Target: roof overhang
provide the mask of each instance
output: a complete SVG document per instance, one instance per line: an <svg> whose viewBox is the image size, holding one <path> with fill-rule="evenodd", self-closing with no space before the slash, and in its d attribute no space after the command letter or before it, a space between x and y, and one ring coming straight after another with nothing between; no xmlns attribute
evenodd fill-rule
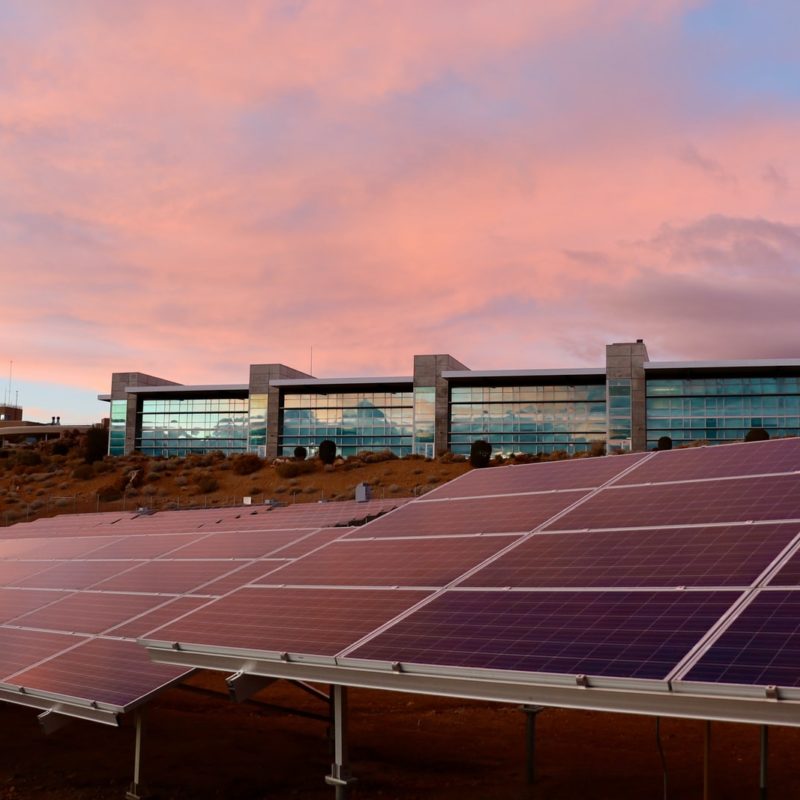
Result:
<svg viewBox="0 0 800 800"><path fill-rule="evenodd" d="M328 387L341 386L386 385L413 384L413 376L383 376L381 377L356 377L334 378L322 378L276 379L270 381L270 386L285 388L303 388L316 389Z"/></svg>

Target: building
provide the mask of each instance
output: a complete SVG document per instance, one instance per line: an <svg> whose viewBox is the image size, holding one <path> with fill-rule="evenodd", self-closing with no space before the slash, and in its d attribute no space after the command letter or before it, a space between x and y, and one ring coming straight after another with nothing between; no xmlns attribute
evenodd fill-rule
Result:
<svg viewBox="0 0 800 800"><path fill-rule="evenodd" d="M448 354L414 356L411 376L318 378L281 364L251 364L248 384L186 385L138 372L113 373L110 394L98 396L111 404L109 450L113 456L138 451L154 456L182 455L219 450L227 454L254 452L266 457L291 454L299 444L313 452L323 439L333 439L343 455L388 448L399 455L414 453L432 456L446 451L467 454L474 439L488 439L495 453L583 452L605 442L609 450L622 449L640 451L654 448L660 437L669 436L675 446L699 440L715 443L741 440L751 428L765 428L771 436L800 435L800 359L687 362L650 362L644 341L606 345L606 365L593 369L471 370Z"/></svg>

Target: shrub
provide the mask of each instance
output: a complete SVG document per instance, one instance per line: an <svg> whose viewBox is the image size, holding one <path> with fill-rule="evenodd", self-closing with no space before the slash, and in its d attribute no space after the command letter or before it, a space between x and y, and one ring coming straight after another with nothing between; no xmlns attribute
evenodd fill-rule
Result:
<svg viewBox="0 0 800 800"><path fill-rule="evenodd" d="M332 440L326 439L321 442L319 446L318 453L319 459L325 464L333 464L336 458L336 444Z"/></svg>
<svg viewBox="0 0 800 800"><path fill-rule="evenodd" d="M234 459L232 468L234 473L238 475L248 475L262 469L264 462L255 453L246 453L238 456Z"/></svg>
<svg viewBox="0 0 800 800"><path fill-rule="evenodd" d="M472 443L470 451L470 462L474 468L484 468L488 466L490 462L492 447L488 441L484 440L477 440Z"/></svg>
<svg viewBox="0 0 800 800"><path fill-rule="evenodd" d="M386 461L397 459L399 457L389 449L385 449L381 451L361 451L357 454L359 459L364 463L380 463Z"/></svg>
<svg viewBox="0 0 800 800"><path fill-rule="evenodd" d="M100 488L97 493L100 501L105 502L115 501L121 499L122 493L116 484L108 484Z"/></svg>
<svg viewBox="0 0 800 800"><path fill-rule="evenodd" d="M84 460L89 464L102 460L108 452L108 429L99 426L95 426L86 431Z"/></svg>
<svg viewBox="0 0 800 800"><path fill-rule="evenodd" d="M294 478L303 474L309 474L315 471L315 467L313 462L305 461L289 461L278 463L275 468L276 472L280 477L285 479Z"/></svg>
<svg viewBox="0 0 800 800"><path fill-rule="evenodd" d="M206 494L213 493L219 489L219 482L211 475L201 475L196 481L196 486L199 492L199 493Z"/></svg>
<svg viewBox="0 0 800 800"><path fill-rule="evenodd" d="M16 461L19 466L36 466L42 464L42 458L38 452L31 450L19 450L16 454Z"/></svg>
<svg viewBox="0 0 800 800"><path fill-rule="evenodd" d="M672 441L671 437L667 436L661 436L658 440L656 449L660 451L671 450L672 448Z"/></svg>
<svg viewBox="0 0 800 800"><path fill-rule="evenodd" d="M73 478L79 480L88 480L94 477L94 471L91 465L87 463L79 466L73 470L72 475Z"/></svg>
<svg viewBox="0 0 800 800"><path fill-rule="evenodd" d="M747 433L745 437L745 442L749 442L769 440L770 437L768 432L762 428L751 428Z"/></svg>
<svg viewBox="0 0 800 800"><path fill-rule="evenodd" d="M50 444L50 451L52 455L61 455L63 456L68 454L71 448L71 444L65 439L59 439Z"/></svg>
<svg viewBox="0 0 800 800"><path fill-rule="evenodd" d="M307 457L308 453L306 448L302 446L298 446L294 448L294 458L299 461L305 461Z"/></svg>

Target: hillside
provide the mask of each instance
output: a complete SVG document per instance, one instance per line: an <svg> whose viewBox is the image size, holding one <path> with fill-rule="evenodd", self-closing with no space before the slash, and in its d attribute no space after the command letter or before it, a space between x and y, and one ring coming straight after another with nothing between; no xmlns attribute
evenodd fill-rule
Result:
<svg viewBox="0 0 800 800"><path fill-rule="evenodd" d="M356 484L363 482L370 484L373 498L418 495L471 469L469 462L449 460L397 459L382 453L375 453L325 466L318 461L268 463L250 456L226 458L220 454L164 459L151 459L140 456L108 457L87 465L80 449L65 454L49 453L45 450L8 450L0 460L0 526L57 514L145 508L162 509L239 504L245 496L258 504L271 499L285 504L354 498Z"/></svg>

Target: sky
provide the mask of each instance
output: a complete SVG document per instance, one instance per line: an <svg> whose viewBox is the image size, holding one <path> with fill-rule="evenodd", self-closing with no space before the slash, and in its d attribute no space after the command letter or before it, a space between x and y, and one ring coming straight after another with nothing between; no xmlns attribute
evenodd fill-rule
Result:
<svg viewBox="0 0 800 800"><path fill-rule="evenodd" d="M542 4L524 0L136 0L0 0L0 400L17 399L28 419L85 422L108 414L95 395L109 391L111 371L141 371L189 384L248 382L248 364L280 362L307 371L313 347L313 373L319 377L411 374L414 353L449 353L474 369L604 366L604 344L644 338L652 361L800 357L800 4L793 0L565 0Z"/></svg>

